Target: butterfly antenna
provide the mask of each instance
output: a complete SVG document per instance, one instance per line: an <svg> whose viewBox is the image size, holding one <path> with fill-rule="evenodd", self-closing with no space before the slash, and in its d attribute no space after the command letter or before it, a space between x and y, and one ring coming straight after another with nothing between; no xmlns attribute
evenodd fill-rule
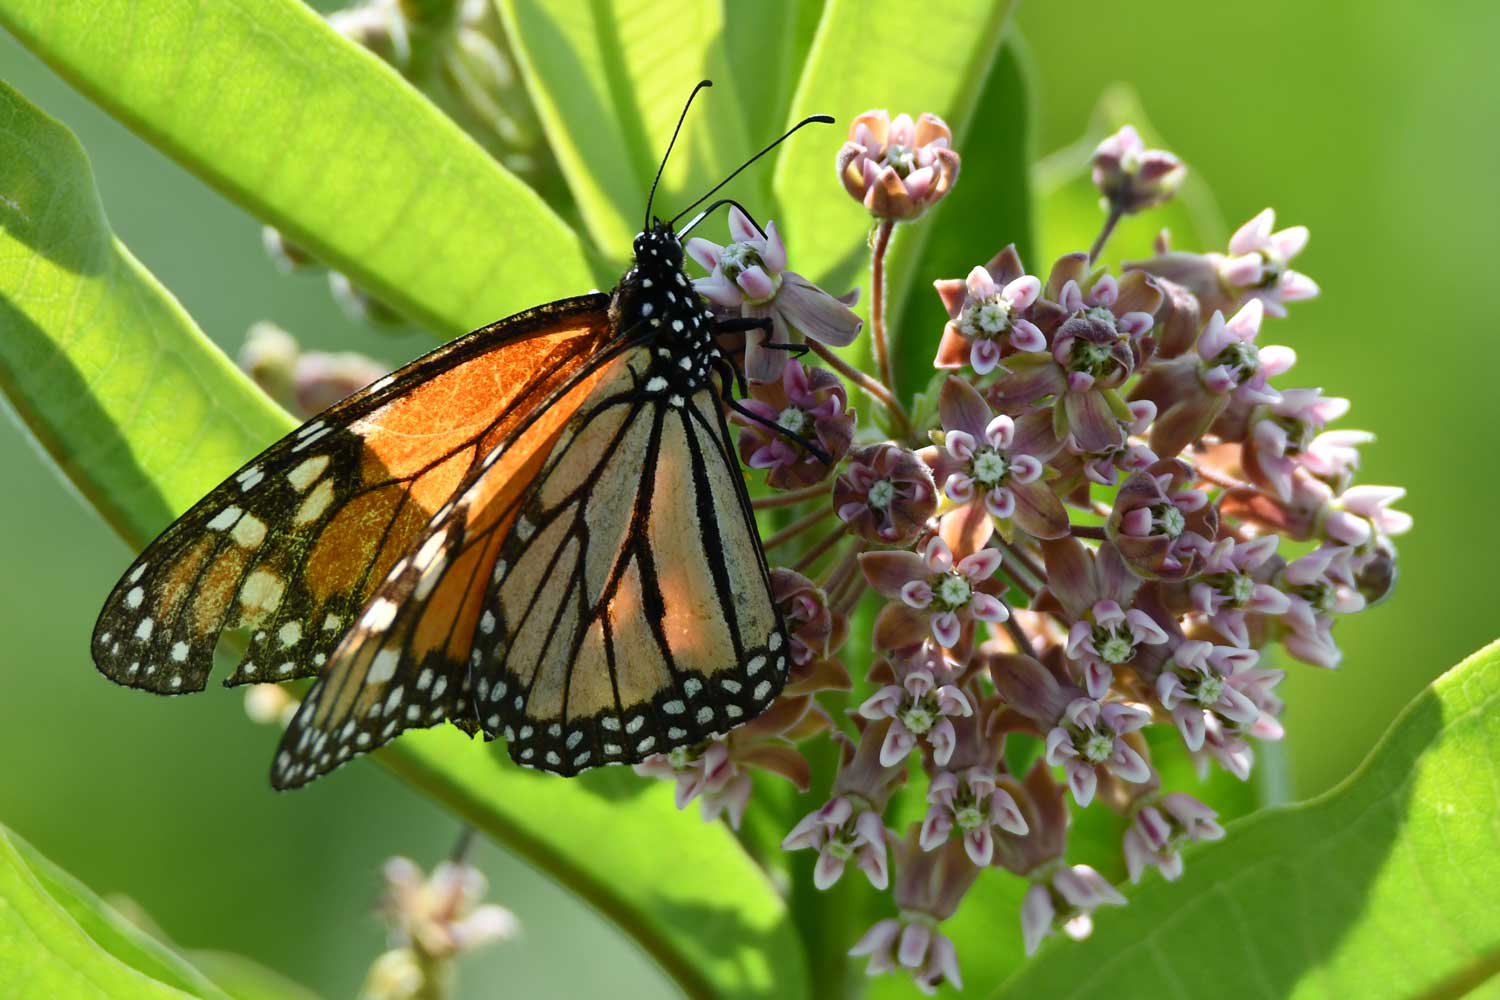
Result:
<svg viewBox="0 0 1500 1000"><path fill-rule="evenodd" d="M781 136L751 157L706 193L672 218L669 224L675 225L676 221L701 204L725 186L739 174L762 157L773 150L802 127L814 123L832 123L836 120L830 115L819 114L809 116L800 121Z"/></svg>
<svg viewBox="0 0 1500 1000"><path fill-rule="evenodd" d="M645 218L642 229L643 233L650 228L651 216L651 210L655 192L657 188L688 111L694 99L700 91L713 85L711 80L703 79L696 85L685 104L654 179L650 191L645 211Z"/></svg>

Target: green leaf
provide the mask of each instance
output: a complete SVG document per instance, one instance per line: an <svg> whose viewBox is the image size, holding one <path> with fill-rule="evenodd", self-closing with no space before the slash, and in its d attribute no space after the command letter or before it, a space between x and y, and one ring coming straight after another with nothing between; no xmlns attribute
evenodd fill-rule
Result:
<svg viewBox="0 0 1500 1000"><path fill-rule="evenodd" d="M317 995L280 974L242 956L228 952L196 950L190 953L192 962L233 1000L317 1000Z"/></svg>
<svg viewBox="0 0 1500 1000"><path fill-rule="evenodd" d="M29 427L75 485L102 508L126 540L141 546L205 491L290 427L292 422L232 367L161 287L134 261L106 227L83 150L65 129L0 85L0 242L0 382ZM417 786L451 805L478 829L526 856L607 913L694 995L802 997L806 992L803 954L782 901L726 827L675 809L670 789L618 769L573 781L538 776L501 762L450 727L405 738L375 758Z"/></svg>
<svg viewBox="0 0 1500 1000"><path fill-rule="evenodd" d="M1500 644L1496 642L1444 674L1403 711L1367 761L1337 788L1304 804L1267 810L1231 825L1226 840L1188 851L1185 876L1171 884L1153 876L1129 893L1129 907L1099 913L1094 936L1082 943L1055 942L996 996L1019 997L1222 996L1227 983L1238 983L1250 995L1299 998L1332 997L1390 998L1456 997L1500 975L1500 853L1494 849L1500 825L1500 760L1493 750L1500 740Z"/></svg>
<svg viewBox="0 0 1500 1000"><path fill-rule="evenodd" d="M76 487L114 528L139 545L214 485L241 460L292 427L294 423L213 347L183 310L109 231L82 148L69 132L0 83L0 247L0 385L16 413Z"/></svg>
<svg viewBox="0 0 1500 1000"><path fill-rule="evenodd" d="M670 15L654 0L542 0L499 0L499 7L551 145L593 240L609 259L623 261L638 233L651 183L689 94L700 80L711 79L715 87L699 97L672 153L652 213L665 218L680 211L747 158L753 148L723 40L725 15L717 0L683 0L672 5Z"/></svg>
<svg viewBox="0 0 1500 1000"><path fill-rule="evenodd" d="M100 4L90 0L0 0L0 24L107 110L218 189L386 303L435 331L454 335L547 300L581 293L597 282L580 241L527 186L494 162L454 124L378 59L339 36L299 0L138 0L123 4Z"/></svg>
<svg viewBox="0 0 1500 1000"><path fill-rule="evenodd" d="M223 993L179 956L127 922L76 881L4 827L0 825L0 996L119 999L200 997L209 1000L229 1000Z"/></svg>
<svg viewBox="0 0 1500 1000"><path fill-rule="evenodd" d="M893 114L931 112L943 118L955 132L955 148L963 152L989 69L997 54L1011 7L1011 0L930 0L915 21L910 3L828 0L788 116L794 119L817 112L835 115L838 126L808 131L782 148L772 182L780 213L776 217L789 243L792 269L815 279L836 294L863 282L860 271L867 265L871 219L865 209L846 194L835 176L835 156L854 117L870 109L887 108ZM889 317L900 317L932 219L898 227L888 259L887 308ZM858 341L867 357L869 338ZM994 128L987 120L975 127Z"/></svg>
<svg viewBox="0 0 1500 1000"><path fill-rule="evenodd" d="M963 166L958 184L921 224L931 230L924 253L912 273L911 295L890 329L894 369L899 397L905 399L924 387L934 374L932 364L947 316L931 285L938 279L964 277L975 265L982 265L1009 243L1015 242L1023 260L1028 260L1034 246L1030 176L1033 153L1031 122L1033 111L1028 89L1026 53L1014 35L1002 47L987 80L973 119L985 127L970 130L961 147Z"/></svg>
<svg viewBox="0 0 1500 1000"><path fill-rule="evenodd" d="M1097 143L1126 123L1135 126L1148 147L1172 149L1146 118L1140 99L1128 85L1118 83L1105 92L1092 117L1088 131L1078 141L1044 158L1035 168L1034 185L1038 201L1039 231L1044 234L1041 257L1027 266L1045 279L1052 262L1065 253L1090 249L1105 219L1098 192L1091 182L1089 163ZM1168 203L1120 221L1100 260L1114 269L1122 260L1139 259L1152 255L1152 241L1163 228L1169 231L1175 248L1193 251L1218 250L1227 239L1222 216L1205 181L1194 173L1190 163L1188 175L1176 196Z"/></svg>

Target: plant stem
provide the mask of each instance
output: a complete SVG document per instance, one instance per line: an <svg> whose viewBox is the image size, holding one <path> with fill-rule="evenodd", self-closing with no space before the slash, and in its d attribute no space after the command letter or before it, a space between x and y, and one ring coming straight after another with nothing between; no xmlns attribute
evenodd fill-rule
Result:
<svg viewBox="0 0 1500 1000"><path fill-rule="evenodd" d="M806 500L815 499L826 495L831 491L832 478L824 482L800 489L783 492L764 497L752 499L751 503L752 509L759 510L790 506Z"/></svg>
<svg viewBox="0 0 1500 1000"><path fill-rule="evenodd" d="M886 408L896 426L897 436L908 441L913 432L910 418L889 387L850 365L826 346L814 340L809 340L808 344L812 351L848 380L863 390Z"/></svg>
<svg viewBox="0 0 1500 1000"><path fill-rule="evenodd" d="M884 281L885 259L895 224L893 219L883 219L876 230L871 260L871 317L872 335L879 377L884 384L894 390L895 384L885 320L885 292Z"/></svg>
<svg viewBox="0 0 1500 1000"><path fill-rule="evenodd" d="M845 526L839 522L832 531L805 553L793 567L794 571L805 574L809 567L816 563L819 558L836 544L845 534Z"/></svg>
<svg viewBox="0 0 1500 1000"><path fill-rule="evenodd" d="M818 524L830 513L826 509L818 508L807 514L778 531L762 542L762 550L769 551L785 543Z"/></svg>
<svg viewBox="0 0 1500 1000"><path fill-rule="evenodd" d="M1099 540L1105 540L1107 536L1104 528L1096 526L1078 525L1073 525L1071 528L1071 534L1076 538Z"/></svg>
<svg viewBox="0 0 1500 1000"><path fill-rule="evenodd" d="M1199 466L1195 471L1198 478L1213 485L1232 490L1258 493L1263 492L1256 486L1211 469Z"/></svg>
<svg viewBox="0 0 1500 1000"><path fill-rule="evenodd" d="M1090 250L1088 260L1090 265L1095 263L1112 233L1123 216L1123 211L1116 205L1112 204L1104 225Z"/></svg>
<svg viewBox="0 0 1500 1000"><path fill-rule="evenodd" d="M1024 630L1012 616L1003 624L1020 654L1036 659L1036 652Z"/></svg>
<svg viewBox="0 0 1500 1000"><path fill-rule="evenodd" d="M1030 576L1038 588L1044 584L1046 580L1045 572L1039 567L1017 546L1013 546L997 538L994 544L1003 554L1007 563L1013 566L1017 566Z"/></svg>

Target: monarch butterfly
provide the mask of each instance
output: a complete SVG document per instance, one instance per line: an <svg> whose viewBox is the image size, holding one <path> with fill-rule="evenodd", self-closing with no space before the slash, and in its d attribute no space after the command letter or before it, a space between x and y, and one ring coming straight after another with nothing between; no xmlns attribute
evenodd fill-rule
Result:
<svg viewBox="0 0 1500 1000"><path fill-rule="evenodd" d="M567 776L601 764L631 763L726 731L760 714L780 693L786 672L789 633L771 597L769 574L723 412L737 371L719 344L719 335L765 327L762 320L717 320L686 278L680 234L650 214L660 168L629 268L614 291L556 301L491 324L441 347L329 408L254 458L176 521L138 557L108 597L93 634L92 655L99 670L118 683L167 695L202 690L222 631L248 629L249 645L226 685L316 677L283 737L271 769L274 788L296 788L412 728L450 722L491 739L503 736L516 762ZM687 209L692 209L806 123L833 119L815 115L790 129ZM685 232L726 199L700 212Z"/></svg>

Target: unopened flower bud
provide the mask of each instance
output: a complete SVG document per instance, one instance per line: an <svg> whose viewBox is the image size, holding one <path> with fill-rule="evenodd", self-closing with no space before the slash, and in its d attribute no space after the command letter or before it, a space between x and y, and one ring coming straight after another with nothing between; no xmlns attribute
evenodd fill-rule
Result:
<svg viewBox="0 0 1500 1000"><path fill-rule="evenodd" d="M1147 149L1136 130L1127 124L1100 143L1092 158L1092 179L1111 207L1126 214L1136 213L1172 198L1185 177L1186 168L1175 155L1165 150Z"/></svg>
<svg viewBox="0 0 1500 1000"><path fill-rule="evenodd" d="M915 122L906 113L892 119L886 110L877 110L858 115L851 127L848 140L838 154L836 167L847 191L878 218L902 221L915 219L944 197L958 176L960 157L951 147L952 133L939 117L923 112Z"/></svg>

